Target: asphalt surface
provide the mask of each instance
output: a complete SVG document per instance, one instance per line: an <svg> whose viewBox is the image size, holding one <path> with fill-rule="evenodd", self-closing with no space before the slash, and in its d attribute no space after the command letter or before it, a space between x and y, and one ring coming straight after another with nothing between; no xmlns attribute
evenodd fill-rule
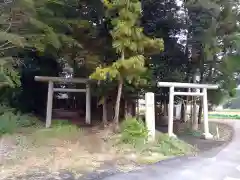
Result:
<svg viewBox="0 0 240 180"><path fill-rule="evenodd" d="M231 142L226 145L210 151L203 153L196 157L180 157L160 162L156 164L149 166L144 167L140 170L127 173L121 173L106 177L101 180L240 180L240 121L236 120L228 120L228 124L232 126L234 130L234 134Z"/></svg>

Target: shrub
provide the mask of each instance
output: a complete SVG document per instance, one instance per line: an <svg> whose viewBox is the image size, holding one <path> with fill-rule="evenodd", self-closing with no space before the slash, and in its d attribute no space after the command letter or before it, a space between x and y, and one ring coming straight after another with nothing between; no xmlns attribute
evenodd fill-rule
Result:
<svg viewBox="0 0 240 180"><path fill-rule="evenodd" d="M12 108L2 104L0 104L0 116L4 114L5 113L13 112L12 113L18 112L15 110L17 109Z"/></svg>
<svg viewBox="0 0 240 180"><path fill-rule="evenodd" d="M7 112L0 116L0 134L4 134L8 133L10 134L14 132L17 127L17 120L16 116L12 116L14 115L10 112Z"/></svg>
<svg viewBox="0 0 240 180"><path fill-rule="evenodd" d="M18 127L29 127L37 125L41 124L40 123L40 122L38 118L32 115L28 114L21 114L19 113L15 115L19 118L17 118L17 123Z"/></svg>
<svg viewBox="0 0 240 180"><path fill-rule="evenodd" d="M159 152L166 156L183 155L192 151L193 151L193 147L190 145L176 138L172 137L170 137L166 134L162 134L158 137L157 141L157 145L158 149Z"/></svg>
<svg viewBox="0 0 240 180"><path fill-rule="evenodd" d="M122 122L121 127L121 140L122 142L131 144L135 145L138 143L145 143L145 140L146 142L148 136L148 132L142 120L137 120L137 119L133 117L130 117L128 118Z"/></svg>
<svg viewBox="0 0 240 180"><path fill-rule="evenodd" d="M4 134L8 133L10 134L14 132L17 128L22 127L29 127L35 125L39 122L37 118L26 114L15 113L10 111L8 111L0 115L0 134Z"/></svg>

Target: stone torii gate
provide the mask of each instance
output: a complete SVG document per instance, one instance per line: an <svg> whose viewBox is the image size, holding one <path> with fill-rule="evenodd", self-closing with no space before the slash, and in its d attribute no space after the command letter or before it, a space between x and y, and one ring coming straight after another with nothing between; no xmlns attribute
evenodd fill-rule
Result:
<svg viewBox="0 0 240 180"><path fill-rule="evenodd" d="M210 134L209 130L208 111L208 104L207 93L207 89L218 89L218 85L204 84L185 83L165 82L159 82L158 85L160 87L168 87L170 88L169 97L169 101L168 120L168 135L171 136L175 136L173 132L173 117L174 101L174 97L175 95L188 96L201 96L203 99L202 103L203 103L204 124L204 134L205 139L209 139L213 138L212 134ZM190 88L195 89L195 92L175 92L175 88ZM202 92L199 90L202 89Z"/></svg>
<svg viewBox="0 0 240 180"><path fill-rule="evenodd" d="M86 118L85 120L86 124L90 124L91 122L91 101L90 86L88 82L88 79L80 78L71 78L57 77L39 76L35 76L35 81L48 82L48 90L47 101L46 120L46 128L49 128L51 125L52 115L52 111L53 93L56 92L82 92L86 93ZM54 83L57 83L55 82L68 83L79 83L86 84L86 88L85 89L81 89L59 88L54 88Z"/></svg>

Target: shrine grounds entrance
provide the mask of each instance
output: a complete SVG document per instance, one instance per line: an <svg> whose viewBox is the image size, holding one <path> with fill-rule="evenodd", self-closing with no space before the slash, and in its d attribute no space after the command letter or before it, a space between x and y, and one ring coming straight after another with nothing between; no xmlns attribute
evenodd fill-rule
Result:
<svg viewBox="0 0 240 180"><path fill-rule="evenodd" d="M183 83L170 82L159 82L157 87L169 87L169 98L168 119L168 135L175 138L175 134L173 132L173 120L174 100L174 96L178 95L183 96L200 96L202 99L203 106L204 134L203 134L205 139L212 139L213 137L211 133L210 135L209 129L208 110L208 106L207 89L218 89L218 85L206 84ZM155 120L154 93L149 92L145 94L146 109L145 116L146 124L149 132L149 136L153 139L155 138ZM193 93L192 91L186 92L176 91L176 88L184 88L193 89Z"/></svg>
<svg viewBox="0 0 240 180"><path fill-rule="evenodd" d="M91 122L91 101L90 86L88 82L88 79L80 78L69 78L57 77L39 76L35 76L35 81L47 82L48 84L47 106L46 111L46 128L49 128L51 125L52 119L53 92L73 92L86 93L86 107L85 112L86 110L85 117L85 122L86 124L90 124ZM54 83L75 83L75 84L79 83L86 84L86 88L81 89L59 88L54 88Z"/></svg>

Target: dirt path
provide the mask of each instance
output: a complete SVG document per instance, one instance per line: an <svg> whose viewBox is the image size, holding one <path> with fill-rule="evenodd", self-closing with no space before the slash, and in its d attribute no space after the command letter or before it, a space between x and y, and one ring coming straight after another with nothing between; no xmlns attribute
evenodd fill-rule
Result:
<svg viewBox="0 0 240 180"><path fill-rule="evenodd" d="M200 152L207 151L211 150L211 149L219 147L225 144L231 140L233 135L233 128L227 124L221 123L221 121L216 121L214 122L210 122L209 124L210 128L210 132L214 135L214 139L212 140L205 140L198 136L194 136L193 134L180 134L178 137L182 140L192 145L197 148ZM203 133L203 130L201 130L201 133ZM203 127L200 128L203 129Z"/></svg>

